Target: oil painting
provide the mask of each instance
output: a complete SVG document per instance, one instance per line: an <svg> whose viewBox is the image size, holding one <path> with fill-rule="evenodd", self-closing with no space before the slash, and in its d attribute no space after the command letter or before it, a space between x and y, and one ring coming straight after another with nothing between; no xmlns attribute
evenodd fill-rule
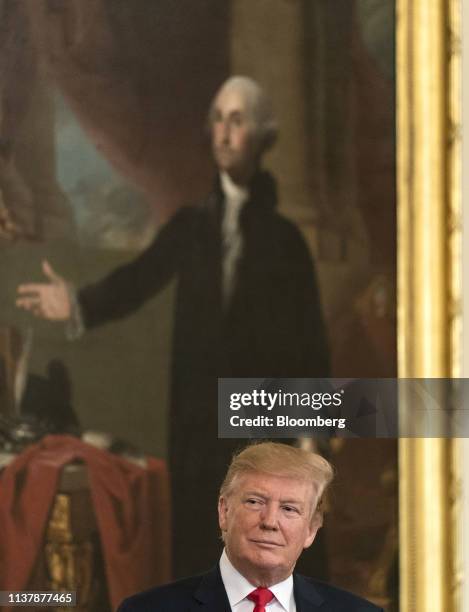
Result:
<svg viewBox="0 0 469 612"><path fill-rule="evenodd" d="M112 0L0 0L0 216L0 403L2 466L45 438L47 449L86 463L95 485L104 475L92 466L97 457L81 443L128 458L133 467L125 475L141 484L134 500L157 508L160 523L149 532L163 551L153 566L160 582L205 570L221 551L216 516L217 492L230 455L244 443L216 438L216 377L392 378L397 376L397 271L395 2L388 0L164 0L160 2ZM300 569L374 601L388 612L398 611L397 441L336 439L306 441L337 466L338 478L327 503L325 526ZM82 610L111 609L125 593L109 569L115 562L105 547L116 531L101 532L100 546L91 527L76 545L75 582L87 594L80 605ZM36 579L59 585L64 555L53 544L62 537L59 517L90 504L87 476L63 473L48 524L51 541L42 566L34 565ZM105 591L94 588L92 567L104 566L109 579ZM246 133L240 125L239 99L253 113ZM115 484L126 467L108 464ZM135 472L147 456L153 460L145 475ZM88 525L97 519L86 514L77 524ZM215 539L212 546L202 544L208 533ZM129 581L128 589L151 585ZM78 499L85 489L88 502Z"/></svg>

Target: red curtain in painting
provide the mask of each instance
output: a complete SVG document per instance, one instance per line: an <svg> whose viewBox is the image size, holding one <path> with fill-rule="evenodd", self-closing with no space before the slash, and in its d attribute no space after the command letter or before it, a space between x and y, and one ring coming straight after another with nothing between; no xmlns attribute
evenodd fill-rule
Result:
<svg viewBox="0 0 469 612"><path fill-rule="evenodd" d="M0 186L6 204L18 214L20 198L24 209L31 205L31 184L15 159L19 159L18 148L32 104L41 101L50 132L42 125L42 141L50 141L53 135L52 82L61 91L94 144L110 162L161 210L167 212L202 195L207 188L211 169L204 127L208 105L216 88L227 73L227 4L211 0L190 1L128 2L120 0L25 0L21 2L0 0L1 27L0 32L0 88L1 151ZM19 194L14 198L5 192L6 176Z"/></svg>

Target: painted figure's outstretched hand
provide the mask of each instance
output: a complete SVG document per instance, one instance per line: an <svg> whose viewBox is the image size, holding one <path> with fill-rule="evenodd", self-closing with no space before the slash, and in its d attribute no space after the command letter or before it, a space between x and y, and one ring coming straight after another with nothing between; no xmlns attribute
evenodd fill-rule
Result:
<svg viewBox="0 0 469 612"><path fill-rule="evenodd" d="M72 311L72 307L70 293L65 279L56 273L45 259L42 263L42 269L49 282L39 283L29 283L20 285L17 290L18 294L16 304L19 307L29 311L36 316L53 321L66 321L71 317Z"/></svg>

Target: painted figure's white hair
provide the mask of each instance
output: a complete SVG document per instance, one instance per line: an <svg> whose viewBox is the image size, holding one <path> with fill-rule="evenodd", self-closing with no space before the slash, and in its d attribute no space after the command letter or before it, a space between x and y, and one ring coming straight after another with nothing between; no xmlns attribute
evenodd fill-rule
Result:
<svg viewBox="0 0 469 612"><path fill-rule="evenodd" d="M231 90L236 90L241 92L246 99L248 111L251 113L255 132L260 140L262 151L266 151L273 146L277 138L278 132L278 125L273 110L271 100L261 86L255 81L249 77L237 75L231 77L225 81L217 92L211 105L209 113L209 124L211 125L213 121L215 101L222 91Z"/></svg>

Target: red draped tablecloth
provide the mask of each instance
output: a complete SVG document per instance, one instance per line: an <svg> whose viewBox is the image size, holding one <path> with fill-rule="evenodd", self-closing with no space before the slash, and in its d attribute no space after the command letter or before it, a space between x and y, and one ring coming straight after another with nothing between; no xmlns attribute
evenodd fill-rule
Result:
<svg viewBox="0 0 469 612"><path fill-rule="evenodd" d="M168 480L165 462L148 456L145 469L126 459L91 446L71 436L47 436L40 442L28 448L0 473L0 590L22 590L26 588L43 543L46 526L63 467L72 462L81 461L86 464L91 495L102 547L109 592L112 606L116 607L124 597L170 579L170 501Z"/></svg>

